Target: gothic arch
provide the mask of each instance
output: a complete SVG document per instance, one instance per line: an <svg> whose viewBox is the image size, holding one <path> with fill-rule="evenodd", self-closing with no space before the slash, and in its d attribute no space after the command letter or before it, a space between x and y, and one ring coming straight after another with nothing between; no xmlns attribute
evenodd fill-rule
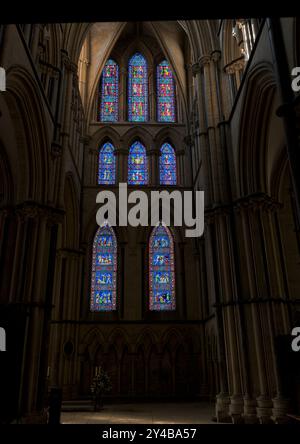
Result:
<svg viewBox="0 0 300 444"><path fill-rule="evenodd" d="M109 335L107 339L107 347L114 345L118 356L119 360L121 360L122 354L125 346L127 347L130 352L132 352L132 346L130 338L126 331L123 328L119 327L115 327Z"/></svg>
<svg viewBox="0 0 300 444"><path fill-rule="evenodd" d="M93 114L93 107L94 99L97 93L97 89L99 85L99 81L104 67L107 60L110 56L116 43L121 35L122 31L126 25L126 23L111 23L110 26L114 25L114 30L107 31L106 39L100 39L97 43L96 53L98 48L98 50L101 56L97 61L93 72L89 71L90 80L89 81L88 96L86 108L86 112L87 122L91 121L91 117ZM82 33L80 41L76 40L78 41L76 51L76 55L73 60L77 63L79 59L80 55L85 39L88 38L91 45L91 37L88 32L91 31L93 26L100 26L104 24L100 23L96 24L91 23L82 28ZM103 45L106 43L105 48ZM100 41L103 40L103 43Z"/></svg>
<svg viewBox="0 0 300 444"><path fill-rule="evenodd" d="M155 144L155 149L159 152L160 149L163 143L167 142L171 144L175 151L175 153L182 150L185 146L184 139L176 128L170 127L165 127L167 128L163 128L156 134L154 138Z"/></svg>
<svg viewBox="0 0 300 444"><path fill-rule="evenodd" d="M88 331L83 337L81 342L79 346L79 354L82 355L87 349L90 357L90 360L93 361L95 357L95 355L99 346L99 344L105 344L106 342L105 338L101 330L97 327L94 327Z"/></svg>
<svg viewBox="0 0 300 444"><path fill-rule="evenodd" d="M96 213L99 207L99 204L95 204L95 206L90 212L87 218L87 222L85 225L85 229L83 233L83 239L82 237L83 243L87 246L91 246L93 242L94 237L99 227L96 223ZM118 211L117 209L116 218L117 222L117 226L115 227L111 227L113 228L119 244L120 241L121 243L126 241L127 239L126 228L118 225Z"/></svg>
<svg viewBox="0 0 300 444"><path fill-rule="evenodd" d="M178 348L180 344L184 346L185 349L186 347L186 343L185 345L184 337L179 329L174 327L172 327L167 330L166 330L162 336L161 341L163 345L164 343L164 347L169 346L171 346L171 349L174 350Z"/></svg>
<svg viewBox="0 0 300 444"><path fill-rule="evenodd" d="M122 66L124 66L128 67L128 64L131 58L134 54L138 52L139 53L145 58L147 64L148 70L149 71L149 69L153 68L153 55L151 51L145 42L141 40L137 41L133 36L132 40L127 47L125 52L123 53L122 60ZM149 77L149 72L148 73L148 79Z"/></svg>
<svg viewBox="0 0 300 444"><path fill-rule="evenodd" d="M152 328L148 327L146 327L141 331L136 340L135 346L135 350L133 350L137 353L140 347L143 347L145 357L147 356L149 352L151 347L153 344L157 344L160 342L157 334Z"/></svg>
<svg viewBox="0 0 300 444"><path fill-rule="evenodd" d="M138 140L145 146L147 154L152 147L152 136L150 132L147 128L143 127L131 127L122 137L123 145L129 152L129 149L133 143L137 140Z"/></svg>
<svg viewBox="0 0 300 444"><path fill-rule="evenodd" d="M270 125L272 120L277 119L277 129L280 128L280 119L275 115L276 93L275 80L273 71L270 65L266 64L259 64L250 71L248 78L247 88L243 102L239 133L238 172L239 193L245 195L257 192L270 192L270 185L269 185L271 165L282 146L276 141L271 146L272 139L268 139L270 132ZM279 146L274 146L275 143Z"/></svg>
<svg viewBox="0 0 300 444"><path fill-rule="evenodd" d="M105 142L109 141L114 145L115 149L121 148L120 147L120 136L118 132L113 127L109 126L104 126L106 127L100 127L94 134L90 144L91 148L94 149L98 150Z"/></svg>
<svg viewBox="0 0 300 444"><path fill-rule="evenodd" d="M6 102L13 120L17 139L16 155L19 161L15 163L19 165L17 192L17 200L33 200L42 203L48 203L48 193L52 191L48 184L48 178L50 170L48 134L44 123L46 120L44 111L41 105L41 100L36 91L38 90L34 80L26 70L19 66L16 66L7 70L7 90L4 99Z"/></svg>

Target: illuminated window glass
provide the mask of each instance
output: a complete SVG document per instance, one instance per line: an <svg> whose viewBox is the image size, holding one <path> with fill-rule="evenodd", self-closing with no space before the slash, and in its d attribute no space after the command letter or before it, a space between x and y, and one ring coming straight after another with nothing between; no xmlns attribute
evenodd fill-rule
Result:
<svg viewBox="0 0 300 444"><path fill-rule="evenodd" d="M173 74L169 64L165 59L157 67L157 118L159 122L175 122L175 100L174 83Z"/></svg>
<svg viewBox="0 0 300 444"><path fill-rule="evenodd" d="M107 142L102 147L99 151L98 174L98 184L107 184L105 185L115 184L116 160L114 152L114 148L111 143Z"/></svg>
<svg viewBox="0 0 300 444"><path fill-rule="evenodd" d="M117 64L114 60L109 59L106 63L102 73L101 80L101 102L100 117L100 121L105 122L118 122L118 91L119 73L119 69Z"/></svg>
<svg viewBox="0 0 300 444"><path fill-rule="evenodd" d="M90 307L91 311L110 311L116 309L116 290L117 268L117 242L115 234L112 228L108 225L105 225L98 228L93 244L91 283L91 294Z"/></svg>
<svg viewBox="0 0 300 444"><path fill-rule="evenodd" d="M128 162L128 184L137 185L143 185L148 184L148 161L146 151L146 149L141 142L137 141L132 144L129 151Z"/></svg>
<svg viewBox="0 0 300 444"><path fill-rule="evenodd" d="M129 121L134 122L143 122L147 121L148 115L148 84L147 63L144 57L140 53L136 53L129 61L128 74L128 117Z"/></svg>
<svg viewBox="0 0 300 444"><path fill-rule="evenodd" d="M164 143L161 148L160 161L160 185L176 185L176 156L173 147L168 143Z"/></svg>
<svg viewBox="0 0 300 444"><path fill-rule="evenodd" d="M174 254L174 243L172 235L167 226L159 225L153 229L149 242L149 282L150 294L149 307L152 311L175 310L175 277Z"/></svg>

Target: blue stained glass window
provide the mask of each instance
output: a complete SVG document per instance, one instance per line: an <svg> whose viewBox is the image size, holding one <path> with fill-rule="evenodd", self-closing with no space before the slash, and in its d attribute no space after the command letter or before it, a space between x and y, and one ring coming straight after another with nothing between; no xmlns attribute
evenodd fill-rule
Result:
<svg viewBox="0 0 300 444"><path fill-rule="evenodd" d="M101 99L100 120L103 122L118 122L118 91L119 73L119 69L117 64L114 60L109 59L106 63L103 70L101 78Z"/></svg>
<svg viewBox="0 0 300 444"><path fill-rule="evenodd" d="M173 147L168 143L164 143L160 149L161 153L160 158L160 185L176 185L176 156Z"/></svg>
<svg viewBox="0 0 300 444"><path fill-rule="evenodd" d="M149 307L151 311L175 310L176 306L175 295L175 273L174 250L174 243L172 235L168 227L160 224L154 228L151 234L149 242L149 284L150 294Z"/></svg>
<svg viewBox="0 0 300 444"><path fill-rule="evenodd" d="M115 234L112 228L107 224L98 228L93 243L92 263L91 284L91 294L90 307L91 311L110 311L116 309L116 290L117 268L117 242Z"/></svg>
<svg viewBox="0 0 300 444"><path fill-rule="evenodd" d="M175 103L174 80L172 71L170 66L166 59L157 66L157 118L159 122L175 122Z"/></svg>
<svg viewBox="0 0 300 444"><path fill-rule="evenodd" d="M146 151L146 149L142 143L136 140L131 146L129 151L128 162L128 184L137 185L143 185L148 184L148 161Z"/></svg>
<svg viewBox="0 0 300 444"><path fill-rule="evenodd" d="M98 184L107 184L105 185L115 184L116 162L114 151L114 146L110 142L106 142L102 147L99 152L98 173Z"/></svg>
<svg viewBox="0 0 300 444"><path fill-rule="evenodd" d="M129 61L128 74L128 120L132 122L143 122L147 121L148 117L148 74L147 63L144 57L140 53L136 53Z"/></svg>

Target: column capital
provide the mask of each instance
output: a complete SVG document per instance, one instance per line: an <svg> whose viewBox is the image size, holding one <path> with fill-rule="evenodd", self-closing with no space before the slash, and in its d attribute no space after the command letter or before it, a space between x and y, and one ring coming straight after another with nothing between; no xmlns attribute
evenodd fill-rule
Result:
<svg viewBox="0 0 300 444"><path fill-rule="evenodd" d="M148 150L148 154L151 155L158 156L160 155L160 151L159 150L155 148L152 148Z"/></svg>
<svg viewBox="0 0 300 444"><path fill-rule="evenodd" d="M123 154L124 155L128 155L128 150L125 148L118 148L116 149L115 150L115 155L118 156Z"/></svg>
<svg viewBox="0 0 300 444"><path fill-rule="evenodd" d="M211 56L209 55L204 55L200 57L198 61L200 67L202 67L209 64L211 60Z"/></svg>
<svg viewBox="0 0 300 444"><path fill-rule="evenodd" d="M79 139L79 141L83 143L86 146L90 144L91 140L91 136L87 135L83 135L85 136L80 136Z"/></svg>
<svg viewBox="0 0 300 444"><path fill-rule="evenodd" d="M197 63L194 63L191 65L192 71L193 76L196 77L196 75L200 73L201 71L201 67L199 63L200 62L195 62Z"/></svg>
<svg viewBox="0 0 300 444"><path fill-rule="evenodd" d="M211 54L211 59L215 62L219 61L221 57L221 51L219 50L214 50Z"/></svg>

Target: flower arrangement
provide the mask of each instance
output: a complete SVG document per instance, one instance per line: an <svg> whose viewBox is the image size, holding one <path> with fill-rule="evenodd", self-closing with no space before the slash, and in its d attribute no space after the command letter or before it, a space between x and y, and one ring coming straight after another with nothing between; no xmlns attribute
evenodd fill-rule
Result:
<svg viewBox="0 0 300 444"><path fill-rule="evenodd" d="M103 370L101 366L97 366L95 370L95 375L92 379L91 388L90 386L91 391L94 401L94 407L95 411L103 407L103 395L108 392L111 391L112 387L110 378L108 374Z"/></svg>

